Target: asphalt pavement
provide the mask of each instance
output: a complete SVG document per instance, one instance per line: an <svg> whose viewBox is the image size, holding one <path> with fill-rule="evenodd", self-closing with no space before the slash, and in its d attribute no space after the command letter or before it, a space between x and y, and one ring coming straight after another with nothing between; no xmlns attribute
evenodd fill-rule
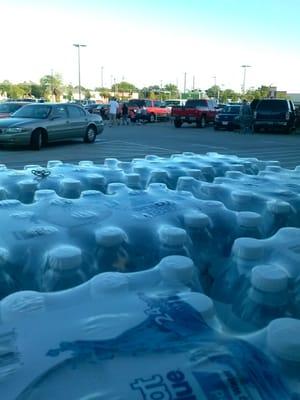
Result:
<svg viewBox="0 0 300 400"><path fill-rule="evenodd" d="M38 151L33 151L26 148L0 148L0 163L5 164L10 168L21 168L29 164L37 164L45 167L48 160L60 160L67 162L76 163L81 160L91 160L97 163L102 163L105 158L112 157L122 160L129 160L136 158L143 157L148 154L154 154L160 156L168 156L174 153L180 153L186 151L198 153L216 152L224 154L233 154L243 157L256 157L263 160L279 160L283 167L292 168L300 164L300 134L295 133L290 135L279 133L264 133L243 135L237 132L215 131L211 126L201 129L191 125L184 125L180 128L175 128L171 122L162 122L151 124L110 127L106 126L102 135L98 137L94 144L85 144L80 141L73 141L52 144Z"/></svg>

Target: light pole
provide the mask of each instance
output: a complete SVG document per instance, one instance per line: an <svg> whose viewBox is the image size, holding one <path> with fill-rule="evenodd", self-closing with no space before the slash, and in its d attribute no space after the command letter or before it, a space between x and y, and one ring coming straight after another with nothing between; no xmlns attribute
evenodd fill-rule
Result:
<svg viewBox="0 0 300 400"><path fill-rule="evenodd" d="M184 95L186 91L186 78L187 74L188 73L184 72Z"/></svg>
<svg viewBox="0 0 300 400"><path fill-rule="evenodd" d="M215 97L216 99L218 95L217 92L216 77L216 76L211 77L214 79L214 85L215 93Z"/></svg>
<svg viewBox="0 0 300 400"><path fill-rule="evenodd" d="M78 92L79 90L79 101L81 101L81 83L80 66L80 47L86 47L86 45L82 44L74 44L72 45L78 49L78 76L79 88Z"/></svg>
<svg viewBox="0 0 300 400"><path fill-rule="evenodd" d="M241 65L241 69L242 67L244 71L243 74L243 82L242 89L243 95L245 94L246 82L246 72L247 68L249 68L252 66L248 65Z"/></svg>
<svg viewBox="0 0 300 400"><path fill-rule="evenodd" d="M104 87L103 84L103 72L104 68L105 67L101 66L101 87L103 88Z"/></svg>

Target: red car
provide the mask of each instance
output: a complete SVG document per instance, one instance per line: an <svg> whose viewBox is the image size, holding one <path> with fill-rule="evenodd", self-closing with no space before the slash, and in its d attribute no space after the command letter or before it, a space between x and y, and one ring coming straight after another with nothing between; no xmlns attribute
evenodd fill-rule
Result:
<svg viewBox="0 0 300 400"><path fill-rule="evenodd" d="M146 112L145 115L145 119L149 121L150 122L154 122L158 120L159 119L168 119L170 116L170 109L166 106L164 102L159 100L139 99L133 99L128 102L129 115L131 115L135 114L138 108L140 107L144 108Z"/></svg>
<svg viewBox="0 0 300 400"><path fill-rule="evenodd" d="M7 102L3 103L0 103L0 118L6 118L19 109L23 106L28 104L28 102Z"/></svg>
<svg viewBox="0 0 300 400"><path fill-rule="evenodd" d="M217 106L214 100L204 99L198 99L200 100L192 99L188 99L185 106L179 107L173 107L171 114L174 119L174 124L176 128L180 128L184 122L190 124L195 122L197 127L204 128L208 122L214 122L217 111Z"/></svg>

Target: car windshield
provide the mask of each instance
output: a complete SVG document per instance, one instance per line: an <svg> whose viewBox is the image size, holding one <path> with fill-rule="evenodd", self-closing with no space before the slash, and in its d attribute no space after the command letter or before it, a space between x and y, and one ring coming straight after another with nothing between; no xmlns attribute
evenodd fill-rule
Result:
<svg viewBox="0 0 300 400"><path fill-rule="evenodd" d="M223 110L224 113L233 114L239 114L240 110L240 106L226 106Z"/></svg>
<svg viewBox="0 0 300 400"><path fill-rule="evenodd" d="M0 104L0 113L11 113L15 111L21 107L22 107L22 104L15 104L3 103L5 104Z"/></svg>
<svg viewBox="0 0 300 400"><path fill-rule="evenodd" d="M51 107L46 105L29 105L23 107L17 111L12 115L12 117L17 118L26 118L41 119L45 119L49 116L51 109Z"/></svg>

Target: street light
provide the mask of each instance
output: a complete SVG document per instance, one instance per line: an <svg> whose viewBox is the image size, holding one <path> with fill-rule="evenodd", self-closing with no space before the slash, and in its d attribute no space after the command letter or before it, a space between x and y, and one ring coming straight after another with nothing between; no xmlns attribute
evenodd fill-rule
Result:
<svg viewBox="0 0 300 400"><path fill-rule="evenodd" d="M215 94L215 98L218 96L217 91L216 76L211 77L214 79L214 84Z"/></svg>
<svg viewBox="0 0 300 400"><path fill-rule="evenodd" d="M77 47L78 51L78 73L79 89L79 101L81 101L81 84L80 67L80 47L86 47L86 45L82 44L73 44L74 47Z"/></svg>
<svg viewBox="0 0 300 400"><path fill-rule="evenodd" d="M103 84L103 72L104 68L105 67L101 66L101 87L103 88L104 87Z"/></svg>
<svg viewBox="0 0 300 400"><path fill-rule="evenodd" d="M245 94L246 76L246 72L247 68L249 68L252 66L248 65L241 65L241 68L245 69L244 70L243 77L243 81L242 90L243 94Z"/></svg>

